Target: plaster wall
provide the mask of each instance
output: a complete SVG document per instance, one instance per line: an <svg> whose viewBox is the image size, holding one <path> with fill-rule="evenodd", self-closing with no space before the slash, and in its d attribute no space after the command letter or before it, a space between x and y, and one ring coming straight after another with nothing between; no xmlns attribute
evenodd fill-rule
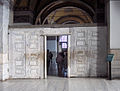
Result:
<svg viewBox="0 0 120 91"><path fill-rule="evenodd" d="M120 1L118 0L110 0L110 48L113 48L111 49L116 48L120 48L120 42L119 38L120 30Z"/></svg>

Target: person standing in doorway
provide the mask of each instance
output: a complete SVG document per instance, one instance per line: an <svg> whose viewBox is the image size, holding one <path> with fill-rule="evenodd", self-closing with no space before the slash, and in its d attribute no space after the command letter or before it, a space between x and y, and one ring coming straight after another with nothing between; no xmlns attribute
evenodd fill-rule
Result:
<svg viewBox="0 0 120 91"><path fill-rule="evenodd" d="M64 77L67 77L67 65L68 67L67 60L67 52L64 52L64 66L63 71Z"/></svg>
<svg viewBox="0 0 120 91"><path fill-rule="evenodd" d="M52 59L53 55L51 51L49 53L51 63L52 63Z"/></svg>
<svg viewBox="0 0 120 91"><path fill-rule="evenodd" d="M58 54L56 60L58 71L58 76L61 76L59 77L63 76L62 73L63 66L64 58L64 54L65 53L61 52L59 53Z"/></svg>
<svg viewBox="0 0 120 91"><path fill-rule="evenodd" d="M47 50L47 75L49 72L50 60L50 53L48 49Z"/></svg>

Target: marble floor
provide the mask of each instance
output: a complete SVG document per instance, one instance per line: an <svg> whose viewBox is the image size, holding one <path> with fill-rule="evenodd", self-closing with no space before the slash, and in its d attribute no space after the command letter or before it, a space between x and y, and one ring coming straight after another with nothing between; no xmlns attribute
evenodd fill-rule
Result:
<svg viewBox="0 0 120 91"><path fill-rule="evenodd" d="M52 77L48 77L48 79L32 79L16 80L8 80L4 82L0 82L0 91L120 91L120 80L114 80L110 81L105 79L93 78L65 78Z"/></svg>

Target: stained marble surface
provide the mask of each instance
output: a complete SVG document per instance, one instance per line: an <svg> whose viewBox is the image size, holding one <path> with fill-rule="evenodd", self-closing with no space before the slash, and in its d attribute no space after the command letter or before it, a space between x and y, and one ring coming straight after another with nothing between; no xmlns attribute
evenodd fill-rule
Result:
<svg viewBox="0 0 120 91"><path fill-rule="evenodd" d="M120 91L120 80L114 80L110 81L105 79L93 78L64 78L52 77L48 77L48 79L30 79L14 80L8 80L4 82L0 82L0 91Z"/></svg>

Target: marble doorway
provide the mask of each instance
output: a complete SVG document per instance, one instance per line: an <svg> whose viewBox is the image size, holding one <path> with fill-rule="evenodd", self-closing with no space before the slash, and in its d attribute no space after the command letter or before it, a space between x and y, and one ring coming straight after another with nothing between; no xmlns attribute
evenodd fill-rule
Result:
<svg viewBox="0 0 120 91"><path fill-rule="evenodd" d="M45 75L44 75L46 79L48 76L58 76L58 69L56 61L57 54L61 52L64 52L64 55L67 56L66 59L67 68L68 69L64 70L64 67L62 73L63 73L63 77L69 77L70 75L70 68L69 70L70 62L70 35L55 35L53 36L49 35L51 36L47 35L49 36L44 36L45 40L45 66L44 64L45 68ZM52 59L50 59L49 66L48 68L48 54L50 53L52 53ZM64 73L65 70L65 74ZM48 52L49 50L49 53Z"/></svg>

